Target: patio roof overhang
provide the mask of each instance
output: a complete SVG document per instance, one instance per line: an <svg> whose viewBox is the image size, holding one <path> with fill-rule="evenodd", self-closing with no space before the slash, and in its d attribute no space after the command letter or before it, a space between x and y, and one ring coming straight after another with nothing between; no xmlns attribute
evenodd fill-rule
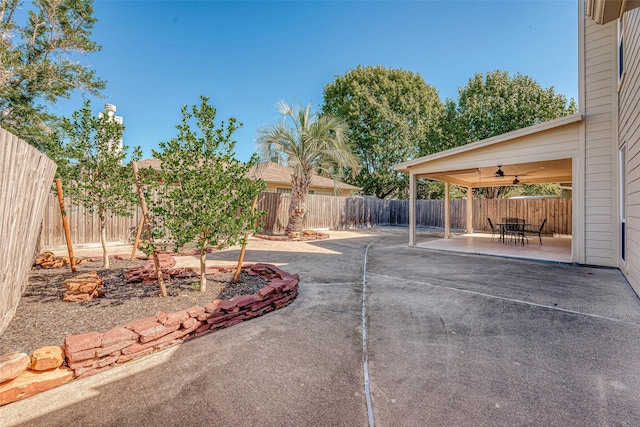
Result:
<svg viewBox="0 0 640 427"><path fill-rule="evenodd" d="M605 24L619 18L621 16L627 11L635 8L640 7L640 0L588 0L586 4L586 9L587 15L591 16L594 21L599 24Z"/></svg>
<svg viewBox="0 0 640 427"><path fill-rule="evenodd" d="M579 131L582 115L578 113L497 136L395 165L394 169L398 171L408 173L416 177L423 177L473 188L511 185L517 175L520 184L559 182L565 183L572 182L572 158L577 156L579 148ZM505 176L495 176L499 165Z"/></svg>

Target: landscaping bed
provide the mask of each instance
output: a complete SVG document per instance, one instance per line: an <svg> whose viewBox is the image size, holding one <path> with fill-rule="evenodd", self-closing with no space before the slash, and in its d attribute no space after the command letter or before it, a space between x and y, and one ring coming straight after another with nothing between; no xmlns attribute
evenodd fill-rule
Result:
<svg viewBox="0 0 640 427"><path fill-rule="evenodd" d="M82 302L64 302L62 298L66 290L62 283L66 279L74 276L69 267L53 269L33 268L13 319L0 338L0 354L11 352L29 353L42 346L63 345L66 336L96 331L106 331L137 319L153 316L160 312L175 312L197 305L204 306L216 299L229 299L236 296L257 293L268 281L256 275L250 275L243 271L237 284L232 284L233 271L207 274L207 289L204 293L198 290L199 277L165 279L168 297L161 299L158 284L146 285L125 282L125 271L148 264L146 260L125 261L111 258L111 269L103 269L101 260L82 263L76 266L77 273L96 271L103 282L105 296Z"/></svg>

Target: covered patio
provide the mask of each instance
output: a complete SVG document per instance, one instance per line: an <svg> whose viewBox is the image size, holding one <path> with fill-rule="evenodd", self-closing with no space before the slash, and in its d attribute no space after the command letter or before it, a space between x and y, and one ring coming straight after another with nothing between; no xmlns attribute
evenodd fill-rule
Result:
<svg viewBox="0 0 640 427"><path fill-rule="evenodd" d="M421 248L475 254L497 256L520 259L562 263L571 263L571 249L572 237L567 235L557 236L542 236L542 245L540 245L537 236L530 237L530 241L528 245L510 244L503 244L492 239L491 233L479 232L472 233L454 233L447 239L438 238L417 243L416 247Z"/></svg>
<svg viewBox="0 0 640 427"><path fill-rule="evenodd" d="M488 224L487 218L474 218L473 188L478 188L527 184L554 183L568 183L574 191L582 191L584 177L578 172L584 169L580 152L580 123L583 117L578 113L494 137L395 165L395 169L410 175L409 226L409 246L428 247L444 250L570 263L579 262L583 256L580 252L583 236L573 230L583 230L582 199L572 199L570 236L559 236L552 223L545 224L541 246L537 235L531 236L529 244L520 245L491 241L490 234L474 232L473 224ZM416 199L418 178L426 178L445 182L444 239L416 242ZM453 235L451 231L450 192L451 183L466 188L467 195L465 235ZM518 217L523 218L529 229L539 227L542 221L532 212L519 212ZM504 212L489 219L495 224L501 222L502 217L511 216Z"/></svg>

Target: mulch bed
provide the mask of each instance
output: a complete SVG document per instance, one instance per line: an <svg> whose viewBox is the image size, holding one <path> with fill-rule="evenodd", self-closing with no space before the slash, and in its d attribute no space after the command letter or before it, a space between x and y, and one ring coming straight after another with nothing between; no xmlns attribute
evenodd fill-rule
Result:
<svg viewBox="0 0 640 427"><path fill-rule="evenodd" d="M198 291L199 277L183 278L173 278L165 281L168 294L167 298L160 297L159 286L127 283L125 279L125 270L144 265L149 261L138 260L130 261L110 259L111 269L102 269L102 261L85 262L76 266L77 273L96 271L104 283L105 297L82 302L63 302L62 297L66 290L62 284L64 280L74 275L68 267L56 269L33 268L12 322L0 337L0 355L11 352L23 352L28 354L42 346L63 344L65 336L95 331L104 332L134 320L155 315L160 311L175 312L197 305L203 306L216 299L228 299L238 295L253 294L266 285L267 281L257 276L251 276L242 271L238 284L232 284L233 272L207 275L207 288L205 292Z"/></svg>

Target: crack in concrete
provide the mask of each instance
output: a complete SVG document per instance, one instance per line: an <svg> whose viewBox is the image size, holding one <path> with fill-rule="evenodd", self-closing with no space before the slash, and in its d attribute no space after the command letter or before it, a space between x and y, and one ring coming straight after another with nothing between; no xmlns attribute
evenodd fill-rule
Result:
<svg viewBox="0 0 640 427"><path fill-rule="evenodd" d="M370 391L370 383L369 370L367 342L366 302L366 285L367 263L367 258L369 249L375 240L368 244L365 250L363 268L362 291L362 310L361 314L362 322L362 341L364 361L363 365L364 381L364 392L366 400L369 426L374 427L374 418L373 409Z"/></svg>

